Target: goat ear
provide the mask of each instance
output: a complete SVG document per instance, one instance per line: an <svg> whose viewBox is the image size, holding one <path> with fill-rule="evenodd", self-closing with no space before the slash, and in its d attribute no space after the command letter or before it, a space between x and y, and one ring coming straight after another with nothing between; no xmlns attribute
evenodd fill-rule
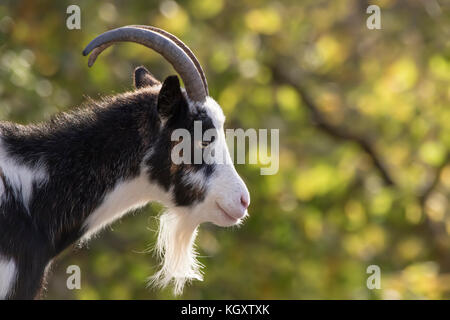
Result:
<svg viewBox="0 0 450 320"><path fill-rule="evenodd" d="M143 87L150 86L160 85L160 81L157 80L145 67L141 66L138 66L134 71L134 75L133 80L135 88L138 89Z"/></svg>
<svg viewBox="0 0 450 320"><path fill-rule="evenodd" d="M158 100L158 104L157 108L160 115L162 117L168 118L172 115L180 113L184 108L187 108L187 103L182 93L179 80L177 76L170 76L165 79L161 89L159 93Z"/></svg>

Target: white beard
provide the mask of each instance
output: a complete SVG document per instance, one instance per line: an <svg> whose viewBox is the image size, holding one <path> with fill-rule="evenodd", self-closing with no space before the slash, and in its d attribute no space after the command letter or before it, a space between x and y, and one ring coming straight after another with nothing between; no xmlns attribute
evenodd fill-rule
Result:
<svg viewBox="0 0 450 320"><path fill-rule="evenodd" d="M185 283L195 279L201 281L203 280L201 269L204 266L196 260L197 254L195 249L194 242L197 235L197 229L200 223L196 221L186 212L179 212L170 210L164 213L160 216L160 220L158 237L155 249L158 256L162 261L161 268L155 275L150 278L149 284L159 287L165 287L173 281L174 285L174 294L178 295L182 293Z"/></svg>

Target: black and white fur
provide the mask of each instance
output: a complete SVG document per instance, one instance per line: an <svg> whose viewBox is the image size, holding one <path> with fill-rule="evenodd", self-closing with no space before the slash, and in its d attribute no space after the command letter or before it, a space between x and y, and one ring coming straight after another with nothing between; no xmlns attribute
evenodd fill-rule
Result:
<svg viewBox="0 0 450 320"><path fill-rule="evenodd" d="M163 259L161 269L151 280L158 285L164 286L173 281L176 293L180 293L186 281L202 278L193 245L198 225L204 222L212 222L221 226L236 225L245 217L250 200L247 189L230 161L225 164L188 164L174 165L171 159L172 142L171 133L179 127L192 131L194 121L201 121L203 130L214 128L218 134L213 147L223 149L229 157L223 130L224 116L221 109L213 99L208 97L204 104L194 104L189 101L176 76L169 76L162 85L143 67L138 67L133 74L136 90L97 101L90 100L78 110L58 115L48 122L26 126L0 121L0 299L31 299L39 296L47 267L60 252L72 244L83 241L127 212L151 201L159 201L168 208L161 218L157 249ZM192 148L202 146L194 141Z"/></svg>

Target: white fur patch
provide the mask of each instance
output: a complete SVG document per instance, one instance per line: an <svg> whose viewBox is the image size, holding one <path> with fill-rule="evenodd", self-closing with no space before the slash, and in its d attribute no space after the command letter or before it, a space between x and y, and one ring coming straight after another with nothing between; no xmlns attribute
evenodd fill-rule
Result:
<svg viewBox="0 0 450 320"><path fill-rule="evenodd" d="M84 238L87 239L93 234L121 217L126 213L132 210L143 206L149 202L157 200L160 201L165 202L169 201L167 193L155 184L151 184L146 174L142 174L136 178L131 180L118 182L113 190L107 194L100 206L92 213L89 216L85 222L84 225L88 230Z"/></svg>
<svg viewBox="0 0 450 320"><path fill-rule="evenodd" d="M170 210L160 216L160 222L156 251L160 259L162 259L161 268L155 275L150 278L149 284L159 287L164 287L173 282L175 295L181 294L186 283L194 279L202 281L203 277L201 271L202 266L196 259L197 254L194 247L194 243L197 233L197 228L200 223L187 212Z"/></svg>
<svg viewBox="0 0 450 320"><path fill-rule="evenodd" d="M14 282L16 278L16 268L15 263L13 259L8 259L2 258L0 255L0 300L6 299L11 293L10 291L13 286Z"/></svg>
<svg viewBox="0 0 450 320"><path fill-rule="evenodd" d="M215 127L218 129L224 128L223 127L225 120L225 116L222 109L219 105L213 98L209 97L207 97L204 107L206 109L207 113L211 118Z"/></svg>
<svg viewBox="0 0 450 320"><path fill-rule="evenodd" d="M28 211L29 209L29 203L32 196L33 186L40 185L48 180L48 175L44 166L40 165L35 167L31 167L24 164L18 163L15 159L8 155L6 148L4 146L2 141L0 139L0 168L6 181L2 181L0 189L1 193L0 194L0 201L3 201L5 196L4 189L5 188L4 184L5 182L12 187L15 197L22 199L23 204Z"/></svg>

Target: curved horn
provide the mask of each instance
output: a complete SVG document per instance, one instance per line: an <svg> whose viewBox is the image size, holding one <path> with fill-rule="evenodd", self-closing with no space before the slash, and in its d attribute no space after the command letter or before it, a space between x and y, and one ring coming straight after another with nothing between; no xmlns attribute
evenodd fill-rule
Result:
<svg viewBox="0 0 450 320"><path fill-rule="evenodd" d="M86 55L93 51L89 58L88 65L92 66L99 54L108 47L116 42L133 42L141 44L156 51L168 60L181 77L185 85L186 91L190 99L194 101L203 102L208 94L207 87L205 87L206 79L204 81L204 76L203 71L199 71L196 63L192 61L190 55L194 56L191 51L188 54L177 42L183 43L173 36L169 37L162 32L154 30L150 27L139 26L126 26L108 31L98 36L88 44L83 51L83 55ZM183 44L184 47L188 47Z"/></svg>
<svg viewBox="0 0 450 320"><path fill-rule="evenodd" d="M203 84L207 95L209 96L209 90L206 78L206 76L198 60L194 54L189 47L185 44L178 38L170 33L166 31L152 26L140 25L132 25L132 27L142 28L145 29L152 30L161 34L165 36L175 42L178 46L184 50L186 54L190 57L192 61L195 65L198 71L202 78Z"/></svg>
<svg viewBox="0 0 450 320"><path fill-rule="evenodd" d="M207 95L209 96L209 90L205 74L198 60L194 54L187 45L186 45L178 38L170 33L166 31L152 26L140 25L130 25L126 27L132 27L150 30L157 32L170 39L176 43L180 48L184 50L186 54L190 57L192 61L195 65L202 79L203 84ZM92 66L96 59L98 55L114 43L108 43L110 44L105 44L99 47L95 48L89 56L88 65Z"/></svg>

